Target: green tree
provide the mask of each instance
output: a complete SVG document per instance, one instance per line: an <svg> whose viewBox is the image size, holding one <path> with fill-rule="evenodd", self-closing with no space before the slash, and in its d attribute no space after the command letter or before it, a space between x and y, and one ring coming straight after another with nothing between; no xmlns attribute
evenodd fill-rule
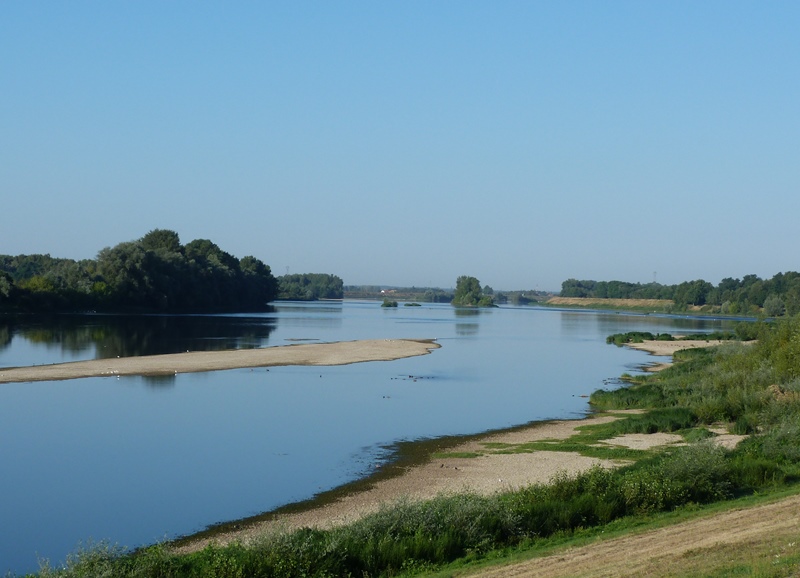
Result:
<svg viewBox="0 0 800 578"><path fill-rule="evenodd" d="M3 271L0 271L0 305L10 302L11 298L11 294L14 287L14 283L12 277L7 273Z"/></svg>
<svg viewBox="0 0 800 578"><path fill-rule="evenodd" d="M699 306L705 304L709 293L713 289L713 285L701 279L696 281L682 283L676 287L673 299L677 305L692 305Z"/></svg>
<svg viewBox="0 0 800 578"><path fill-rule="evenodd" d="M478 279L470 276L459 276L457 280L454 297L452 303L459 306L478 306L483 307L494 305L491 296L484 294Z"/></svg>
<svg viewBox="0 0 800 578"><path fill-rule="evenodd" d="M140 241L141 245L146 251L174 253L179 253L183 250L178 233L170 230L162 229L154 229L147 233Z"/></svg>
<svg viewBox="0 0 800 578"><path fill-rule="evenodd" d="M278 281L272 274L270 267L258 259L252 256L247 256L240 259L239 266L243 277L241 303L246 308L261 308L267 303L276 299L278 295Z"/></svg>
<svg viewBox="0 0 800 578"><path fill-rule="evenodd" d="M149 306L149 299L151 295L152 280L150 274L147 253L139 242L123 242L112 248L106 247L98 253L98 268L106 283L111 289L111 302L116 306L124 308L144 308Z"/></svg>
<svg viewBox="0 0 800 578"><path fill-rule="evenodd" d="M279 284L279 298L286 300L307 300L330 299L341 299L343 295L343 280L335 275L311 273L286 275L278 278Z"/></svg>
<svg viewBox="0 0 800 578"><path fill-rule="evenodd" d="M69 311L90 309L111 310L202 312L208 311L260 310L277 297L277 283L268 266L254 257L245 257L241 261L221 249L210 240L201 239L182 246L177 232L156 228L136 241L125 242L101 250L95 260L76 261L68 259L56 259L46 255L0 256L0 306L6 310L17 309L25 311Z"/></svg>
<svg viewBox="0 0 800 578"><path fill-rule="evenodd" d="M763 308L766 315L771 317L775 317L783 315L785 311L785 307L783 299L779 295L772 294L765 299Z"/></svg>

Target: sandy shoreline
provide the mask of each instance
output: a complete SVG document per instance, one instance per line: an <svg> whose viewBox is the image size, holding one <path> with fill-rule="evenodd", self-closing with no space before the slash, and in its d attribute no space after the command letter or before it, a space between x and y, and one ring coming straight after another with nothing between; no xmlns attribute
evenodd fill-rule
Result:
<svg viewBox="0 0 800 578"><path fill-rule="evenodd" d="M713 347L726 343L726 341L716 340L696 340L680 339L682 340L668 341L650 340L639 343L630 343L624 344L628 347L639 350L644 351L656 356L672 356L678 351L687 349ZM671 362L657 363L644 367L648 371L659 371L672 365L672 361Z"/></svg>
<svg viewBox="0 0 800 578"><path fill-rule="evenodd" d="M91 377L112 377L146 375L165 375L233 369L291 365L333 366L372 361L387 361L427 354L441 346L432 340L390 339L291 345L252 349L199 352L92 360L46 365L0 369L0 383L64 380Z"/></svg>
<svg viewBox="0 0 800 578"><path fill-rule="evenodd" d="M232 530L186 537L174 551L181 553L197 551L211 544L222 545L237 542L245 544L267 533L289 531L305 527L326 529L350 523L381 508L403 500L418 501L467 492L485 495L518 489L537 483L548 483L558 474L576 475L595 466L610 468L625 465L626 461L597 459L566 451L536 451L513 453L508 448L534 442L565 440L577 433L580 426L606 423L640 410L620 410L581 419L542 422L504 432L487 434L450 448L440 455L433 455L425 462L405 469L399 476L380 480L362 490L344 494L331 503L293 513L279 514L265 521L229 524ZM683 437L676 434L658 433L624 435L601 442L614 446L645 450L661 446L686 445ZM723 426L716 430L719 445L734 447L743 437L728 434Z"/></svg>
<svg viewBox="0 0 800 578"><path fill-rule="evenodd" d="M654 340L641 343L628 343L627 346L634 349L645 351L658 356L672 356L675 352L687 349L710 347L717 346L727 342L726 341L716 340L687 340L661 341Z"/></svg>
<svg viewBox="0 0 800 578"><path fill-rule="evenodd" d="M536 451L524 453L500 453L491 449L493 444L516 445L545 440L554 442L567 439L576 433L579 426L603 423L617 419L628 412L617 411L582 419L543 422L505 432L489 433L448 449L444 456L433 456L426 462L406 469L398 476L380 480L363 490L345 494L331 503L299 512L277 515L274 519L244 525L234 530L209 536L188 537L177 550L183 552L196 551L211 543L247 542L266 532L291 530L303 527L328 528L346 524L399 500L422 500L465 491L486 494L515 489L536 483L547 483L557 474L564 472L573 475L596 466L608 468L619 466L621 462L586 457L575 453L559 451ZM613 445L642 449L684 443L682 437L674 434L624 435L604 442ZM669 342L656 341L630 345L657 355L671 355L679 349L717 345L721 342L688 340ZM731 436L720 427L718 443L731 447L741 440L741 436ZM478 457L457 457L469 453Z"/></svg>
<svg viewBox="0 0 800 578"><path fill-rule="evenodd" d="M346 494L332 503L299 512L279 515L270 520L247 525L236 530L207 537L187 538L177 551L185 553L201 549L209 544L245 543L266 532L291 530L304 527L329 528L349 523L399 500L425 500L444 494L472 492L486 495L501 491L519 488L535 483L547 483L559 472L578 473L597 465L608 468L621 465L611 461L582 456L576 453L556 451L537 451L525 453L501 453L491 448L491 444L504 444L515 445L539 441L557 441L564 440L575 434L579 426L609 422L619 418L611 414L581 419L543 422L505 432L488 434L448 449L443 456L433 456L427 462L407 468L400 476L380 480L364 490ZM657 446L662 442L669 444L674 440L659 440L655 435L650 441ZM459 457L459 454L478 454L478 457Z"/></svg>

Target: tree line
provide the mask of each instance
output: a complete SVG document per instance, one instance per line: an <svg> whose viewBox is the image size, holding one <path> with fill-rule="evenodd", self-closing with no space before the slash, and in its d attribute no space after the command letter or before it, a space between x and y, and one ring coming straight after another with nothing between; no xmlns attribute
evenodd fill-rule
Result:
<svg viewBox="0 0 800 578"><path fill-rule="evenodd" d="M792 315L800 312L800 273L791 272L779 273L769 279L762 279L755 275L746 275L741 279L725 278L716 286L704 280L687 281L676 285L664 285L656 283L643 284L618 281L603 281L568 279L562 283L561 297L615 298L620 299L659 299L672 300L678 309L686 309L692 306L697 306L727 314L758 314L763 313L769 316Z"/></svg>
<svg viewBox="0 0 800 578"><path fill-rule="evenodd" d="M54 258L49 255L0 255L0 310L29 312L62 311L206 312L262 310L278 296L278 284L269 266L251 255L238 259L207 239L198 239L182 245L177 232L156 228L139 239L100 249L96 259L80 260Z"/></svg>
<svg viewBox="0 0 800 578"><path fill-rule="evenodd" d="M343 280L336 275L307 273L308 274L288 274L278 278L279 286L279 299L296 300L343 299Z"/></svg>

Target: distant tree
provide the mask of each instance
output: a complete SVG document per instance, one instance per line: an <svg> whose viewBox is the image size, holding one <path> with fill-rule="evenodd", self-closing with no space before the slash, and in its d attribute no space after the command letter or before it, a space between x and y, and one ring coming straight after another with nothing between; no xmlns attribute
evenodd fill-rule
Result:
<svg viewBox="0 0 800 578"><path fill-rule="evenodd" d="M52 258L48 255L0 255L0 307L4 310L36 311L117 310L193 312L247 310L261 310L277 296L277 283L268 266L254 257L245 257L241 261L221 249L210 240L200 239L182 247L178 234L171 230L155 229L138 239L102 249L95 260L78 261Z"/></svg>
<svg viewBox="0 0 800 578"><path fill-rule="evenodd" d="M576 279L568 279L562 283L562 288L560 294L563 297L594 297L594 287L596 283L595 281L580 281Z"/></svg>
<svg viewBox="0 0 800 578"><path fill-rule="evenodd" d="M10 302L12 290L14 289L14 284L13 279L10 274L0 270L0 306L9 302Z"/></svg>
<svg viewBox="0 0 800 578"><path fill-rule="evenodd" d="M750 302L762 308L768 295L766 286L762 280L758 279L747 287L747 297Z"/></svg>
<svg viewBox="0 0 800 578"><path fill-rule="evenodd" d="M291 300L341 299L343 295L343 280L336 275L315 273L307 273L305 274L294 274L278 277L279 289L279 299Z"/></svg>
<svg viewBox="0 0 800 578"><path fill-rule="evenodd" d="M798 277L789 282L788 285L785 296L785 300L786 314L792 316L800 313L800 277Z"/></svg>
<svg viewBox="0 0 800 578"><path fill-rule="evenodd" d="M453 295L450 293L440 289L427 289L422 296L422 300L429 303L450 303L453 299Z"/></svg>
<svg viewBox="0 0 800 578"><path fill-rule="evenodd" d="M771 317L775 317L783 315L785 311L785 307L783 299L779 295L771 294L764 301L763 309L765 314Z"/></svg>
<svg viewBox="0 0 800 578"><path fill-rule="evenodd" d="M243 276L242 293L242 302L247 308L256 307L261 307L268 302L272 301L278 297L278 282L272 274L270 267L258 259L252 256L246 256L240 260L240 269Z"/></svg>
<svg viewBox="0 0 800 578"><path fill-rule="evenodd" d="M147 251L181 253L182 249L178 233L170 230L160 229L154 229L147 233L140 241L143 248Z"/></svg>
<svg viewBox="0 0 800 578"><path fill-rule="evenodd" d="M459 306L473 306L486 307L494 305L491 296L486 295L482 292L479 280L477 278L469 276L459 276L457 280L455 292L452 303Z"/></svg>
<svg viewBox="0 0 800 578"><path fill-rule="evenodd" d="M138 308L147 307L149 303L151 280L149 276L146 250L137 242L123 242L112 248L106 247L99 252L97 258L99 271L111 289L113 305L128 308Z"/></svg>
<svg viewBox="0 0 800 578"><path fill-rule="evenodd" d="M682 283L676 287L673 299L677 305L692 305L696 306L705 305L708 293L713 289L713 285L701 279L694 281Z"/></svg>

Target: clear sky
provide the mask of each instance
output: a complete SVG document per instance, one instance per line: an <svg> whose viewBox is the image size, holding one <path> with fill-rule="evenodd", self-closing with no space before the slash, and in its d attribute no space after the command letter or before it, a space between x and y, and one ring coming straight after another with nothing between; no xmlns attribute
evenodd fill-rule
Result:
<svg viewBox="0 0 800 578"><path fill-rule="evenodd" d="M557 289L566 278L673 283L702 278L713 283L753 273L763 278L800 267L800 2L678 1L407 1L398 2L8 1L0 2L0 254L47 253L58 257L93 258L101 248L138 238L156 227L176 230L184 243L206 237L237 257L253 254L269 264L275 274L321 272L338 274L345 283L452 287L458 275L473 275L496 289Z"/></svg>

